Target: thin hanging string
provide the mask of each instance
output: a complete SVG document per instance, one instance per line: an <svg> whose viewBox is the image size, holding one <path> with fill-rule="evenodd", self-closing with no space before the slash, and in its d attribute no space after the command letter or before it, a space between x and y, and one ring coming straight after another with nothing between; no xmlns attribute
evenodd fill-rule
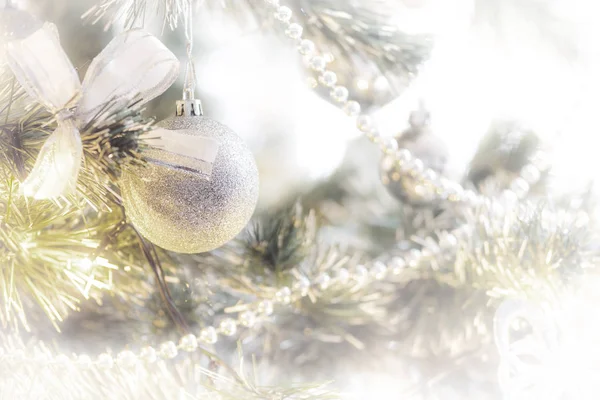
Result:
<svg viewBox="0 0 600 400"><path fill-rule="evenodd" d="M190 100L194 99L196 82L196 72L192 54L193 48L193 32L192 13L193 15L192 6L192 0L188 0L187 5L187 9L183 19L184 21L184 26L186 41L187 64L186 68L183 92L183 100Z"/></svg>

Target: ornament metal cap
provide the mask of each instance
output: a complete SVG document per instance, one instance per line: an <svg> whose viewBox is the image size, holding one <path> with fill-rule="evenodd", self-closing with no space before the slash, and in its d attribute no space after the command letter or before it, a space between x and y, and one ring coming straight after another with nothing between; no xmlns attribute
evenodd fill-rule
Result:
<svg viewBox="0 0 600 400"><path fill-rule="evenodd" d="M203 114L202 105L200 100L191 98L193 99L188 99L178 100L176 103L176 116L190 117L197 116L202 116Z"/></svg>

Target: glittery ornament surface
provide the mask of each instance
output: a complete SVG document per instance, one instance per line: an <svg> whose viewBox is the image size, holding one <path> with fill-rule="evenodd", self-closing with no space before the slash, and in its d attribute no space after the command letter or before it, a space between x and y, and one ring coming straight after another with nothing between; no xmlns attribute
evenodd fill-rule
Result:
<svg viewBox="0 0 600 400"><path fill-rule="evenodd" d="M120 185L127 216L144 237L162 248L182 253L198 253L212 250L224 244L238 234L245 226L253 214L258 197L259 178L257 168L252 154L243 141L227 127L206 117L171 117L157 124L165 129L209 138L218 142L219 148L208 176L205 168L194 169L188 157L170 154L161 162L151 161L158 155L156 150L150 150L145 154L150 161L144 166L129 166L123 173ZM167 130L160 134L168 134Z"/></svg>

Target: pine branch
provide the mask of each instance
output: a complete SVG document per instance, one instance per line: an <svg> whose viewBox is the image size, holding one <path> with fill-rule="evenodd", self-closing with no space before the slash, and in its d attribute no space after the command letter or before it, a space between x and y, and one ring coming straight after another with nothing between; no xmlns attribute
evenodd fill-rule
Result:
<svg viewBox="0 0 600 400"><path fill-rule="evenodd" d="M81 194L89 199L89 203L98 209L105 207L112 208L115 203L120 204L120 199L118 189L118 182L122 166L130 163L141 164L145 162L141 156L141 152L148 146L142 136L152 130L153 119L142 116L143 109L137 102L124 109L115 109L116 104L109 102L88 125L83 128L81 134L85 159L78 185Z"/></svg>
<svg viewBox="0 0 600 400"><path fill-rule="evenodd" d="M172 29L176 28L190 4L199 0L102 0L100 3L95 5L86 12L82 17L87 22L94 24L104 19L105 23L104 29L107 30L117 21L122 19L126 28L130 28L144 26L147 18L151 18L155 16L161 16L166 24Z"/></svg>
<svg viewBox="0 0 600 400"><path fill-rule="evenodd" d="M592 241L592 233L581 218L588 218L577 213L551 211L547 205L532 212L508 213L499 216L491 211L478 211L470 215L463 230L463 236L457 238L459 246L455 256L437 260L428 260L421 267L424 273L453 287L469 287L485 291L491 298L526 298L546 302L554 302L573 282L574 278L578 277L597 262L598 254L590 245ZM429 241L429 246L438 246L435 241Z"/></svg>
<svg viewBox="0 0 600 400"><path fill-rule="evenodd" d="M31 103L8 69L1 69L0 74L0 227L0 262L3 266L0 283L5 305L0 312L0 322L5 326L31 328L30 320L37 320L37 314L31 310L31 302L37 303L58 330L60 323L70 311L79 309L80 300L91 298L100 302L102 291L125 297L136 294L129 289L137 288L140 294L148 293L130 279L123 286L115 285L114 278L123 273L122 267L134 268L144 265L145 260L139 252L124 253L113 247L114 254L101 247L113 246L111 235L121 225L123 216L117 204L118 198L117 182L121 165L127 162L142 162L138 150L144 146L139 136L150 130L152 120L141 117L139 105L134 105L124 110L117 110L110 104L82 132L85 160L78 183L78 193L50 201L38 201L23 197L19 182L23 180L32 166L38 151L55 126L52 116L36 105Z"/></svg>

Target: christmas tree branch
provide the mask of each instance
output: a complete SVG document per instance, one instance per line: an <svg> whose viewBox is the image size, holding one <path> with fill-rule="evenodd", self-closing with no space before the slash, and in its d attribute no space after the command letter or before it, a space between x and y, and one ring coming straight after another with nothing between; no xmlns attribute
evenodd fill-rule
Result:
<svg viewBox="0 0 600 400"><path fill-rule="evenodd" d="M25 198L18 183L26 177L40 148L55 126L52 116L30 101L7 68L0 70L0 182L0 261L4 266L0 280L5 305L0 313L2 325L20 325L31 328L26 315L32 299L41 307L57 329L69 310L77 310L82 299L93 298L100 302L102 292L109 292L120 296L141 295L148 292L135 283L134 275L125 273L122 268L126 266L131 270L144 265L146 260L139 251L121 251L114 245L123 239L112 234L123 225L123 215L120 209L117 182L122 164L126 162L143 162L138 151L145 146L139 137L151 129L152 119L142 118L138 104L122 110L109 103L81 133L85 158L78 182L77 193L50 201L42 201Z"/></svg>
<svg viewBox="0 0 600 400"><path fill-rule="evenodd" d="M597 254L589 245L591 238L587 214L568 212L557 213L541 206L537 209L523 208L523 213L507 213L501 216L495 215L489 211L479 211L469 215L468 222L452 240L458 243L457 253L452 257L440 260L432 258L425 261L419 268L431 277L454 287L470 287L484 291L492 298L526 298L546 302L553 302L565 288L569 287L574 278L579 276L597 262ZM428 241L430 251L439 245L434 241Z"/></svg>
<svg viewBox="0 0 600 400"><path fill-rule="evenodd" d="M172 29L176 28L181 17L182 20L187 7L198 0L103 0L98 4L96 4L85 13L82 17L86 21L94 24L103 19L107 21L104 27L106 31L118 20L123 19L126 27L129 28L144 26L147 18L151 18L159 15L164 19L164 23Z"/></svg>

